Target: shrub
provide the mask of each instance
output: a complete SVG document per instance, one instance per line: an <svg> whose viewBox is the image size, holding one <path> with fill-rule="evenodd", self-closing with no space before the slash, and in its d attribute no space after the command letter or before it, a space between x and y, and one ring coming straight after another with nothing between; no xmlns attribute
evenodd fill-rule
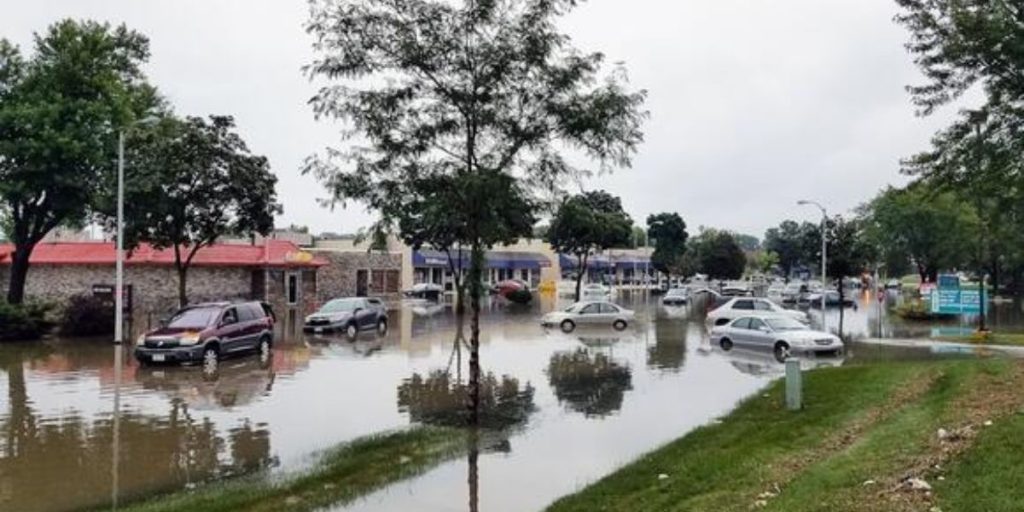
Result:
<svg viewBox="0 0 1024 512"><path fill-rule="evenodd" d="M63 312L60 328L62 334L73 336L95 336L113 334L115 322L114 317L114 307L105 301L91 295L81 294L70 298Z"/></svg>
<svg viewBox="0 0 1024 512"><path fill-rule="evenodd" d="M932 313L929 302L919 299L910 299L894 308L895 313L901 318L905 320L918 321L927 321L951 318L951 315L940 314Z"/></svg>
<svg viewBox="0 0 1024 512"><path fill-rule="evenodd" d="M532 300L532 295L530 291L525 289L519 289L508 292L505 297L510 301L517 304L529 304Z"/></svg>
<svg viewBox="0 0 1024 512"><path fill-rule="evenodd" d="M51 305L43 303L11 304L4 302L0 302L0 341L22 341L38 339L54 326L47 319L47 313L52 309Z"/></svg>

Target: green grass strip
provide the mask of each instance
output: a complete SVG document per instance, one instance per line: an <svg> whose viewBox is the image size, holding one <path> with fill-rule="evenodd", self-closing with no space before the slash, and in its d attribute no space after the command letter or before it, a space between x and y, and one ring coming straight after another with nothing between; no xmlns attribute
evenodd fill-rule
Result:
<svg viewBox="0 0 1024 512"><path fill-rule="evenodd" d="M187 511L221 512L242 510L251 511L311 511L331 505L344 504L397 481L420 474L442 462L463 453L466 445L465 433L458 430L423 427L361 438L328 451L314 467L307 471L281 478L251 477L231 480L190 491L183 491L120 507L119 510L131 512L164 512Z"/></svg>

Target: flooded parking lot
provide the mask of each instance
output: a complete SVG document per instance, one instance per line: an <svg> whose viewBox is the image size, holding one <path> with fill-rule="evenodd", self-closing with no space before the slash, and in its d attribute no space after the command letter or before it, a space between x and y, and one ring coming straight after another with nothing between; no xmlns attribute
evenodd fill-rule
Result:
<svg viewBox="0 0 1024 512"><path fill-rule="evenodd" d="M308 465L314 452L368 434L429 421L446 400L436 390L465 380L465 353L456 349L454 320L444 308L408 306L393 314L391 331L384 338L367 335L352 343L341 337L284 336L267 361L252 357L224 361L216 375L205 375L199 367L140 368L127 351L104 341L61 340L0 346L0 395L7 401L0 411L0 510L58 511L108 507L154 493L191 488L222 478L261 471L282 471ZM517 413L517 426L499 440L489 440L477 458L453 460L350 504L345 510L537 510L649 450L729 412L736 403L782 373L782 366L766 353L712 349L701 318L686 308L665 309L644 294L618 301L638 311L638 322L623 332L581 329L571 334L540 329L538 317L556 306L553 300L522 309L494 306L485 313L481 352L484 371L501 388L511 387L530 402ZM936 357L927 350L853 345L844 358L806 361L807 368L891 359ZM903 335L899 324L872 315L873 298L862 306L845 312L844 329L863 337L876 336L871 326L880 325L882 335Z"/></svg>

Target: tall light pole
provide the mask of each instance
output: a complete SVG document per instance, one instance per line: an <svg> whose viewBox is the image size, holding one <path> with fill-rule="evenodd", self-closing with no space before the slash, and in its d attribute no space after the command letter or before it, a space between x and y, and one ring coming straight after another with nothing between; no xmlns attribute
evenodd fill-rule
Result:
<svg viewBox="0 0 1024 512"><path fill-rule="evenodd" d="M117 195L117 220L115 280L115 324L114 343L120 345L123 341L123 298L124 232L124 146L125 133L133 127L145 124L149 125L158 122L160 118L149 116L130 124L118 131L118 159L117 172L118 176Z"/></svg>
<svg viewBox="0 0 1024 512"><path fill-rule="evenodd" d="M822 320L822 330L826 330L826 317L827 265L827 211L822 205L814 201L805 200L801 200L796 203L802 206L810 205L815 206L822 212L821 232L822 238L822 248L821 252L822 256L821 265L821 279L823 287L821 298Z"/></svg>

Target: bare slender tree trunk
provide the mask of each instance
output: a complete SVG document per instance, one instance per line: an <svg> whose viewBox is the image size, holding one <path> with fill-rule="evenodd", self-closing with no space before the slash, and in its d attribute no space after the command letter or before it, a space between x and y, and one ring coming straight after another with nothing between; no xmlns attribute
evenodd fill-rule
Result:
<svg viewBox="0 0 1024 512"><path fill-rule="evenodd" d="M187 291L187 277L188 267L179 264L177 269L178 279L178 305L180 309L188 304Z"/></svg>
<svg viewBox="0 0 1024 512"><path fill-rule="evenodd" d="M474 244L472 250L469 278L470 302L472 314L470 325L471 331L470 340L469 373L471 424L475 426L479 424L480 394L480 383L481 375L479 350L480 344L480 316L481 308L480 304L482 292L481 287L482 269L484 258L483 248L478 244Z"/></svg>
<svg viewBox="0 0 1024 512"><path fill-rule="evenodd" d="M469 446L467 463L468 467L469 508L469 512L479 512L479 471L478 467L479 449L479 429L473 428L469 434Z"/></svg>

